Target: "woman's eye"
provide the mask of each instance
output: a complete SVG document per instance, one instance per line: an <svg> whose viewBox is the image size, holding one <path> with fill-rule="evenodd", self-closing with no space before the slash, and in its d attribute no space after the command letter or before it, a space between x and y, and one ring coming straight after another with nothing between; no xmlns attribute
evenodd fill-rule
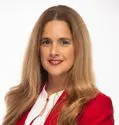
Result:
<svg viewBox="0 0 119 125"><path fill-rule="evenodd" d="M46 39L42 39L41 41L40 39L40 44L43 45L48 45L52 42L50 40Z"/></svg>
<svg viewBox="0 0 119 125"><path fill-rule="evenodd" d="M62 40L61 39L60 44L65 45L69 45L70 43L70 41L66 40Z"/></svg>

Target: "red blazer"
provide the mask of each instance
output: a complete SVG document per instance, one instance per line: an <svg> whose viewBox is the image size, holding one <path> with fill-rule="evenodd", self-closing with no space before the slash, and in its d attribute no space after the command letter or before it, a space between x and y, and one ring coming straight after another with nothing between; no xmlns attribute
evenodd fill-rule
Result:
<svg viewBox="0 0 119 125"><path fill-rule="evenodd" d="M96 97L88 102L85 106L83 110L77 118L77 125L114 125L113 111L112 102L110 98L102 93L99 93ZM59 104L61 104L61 105L57 107L59 108L54 109L54 106L46 120L44 125L56 125L59 114L63 105L64 105L64 101L62 100L65 100L67 95L65 91L64 91L62 95L60 97L56 103L56 105L55 106ZM28 111L24 114L23 115L17 122L16 125L24 125L24 123L30 110Z"/></svg>

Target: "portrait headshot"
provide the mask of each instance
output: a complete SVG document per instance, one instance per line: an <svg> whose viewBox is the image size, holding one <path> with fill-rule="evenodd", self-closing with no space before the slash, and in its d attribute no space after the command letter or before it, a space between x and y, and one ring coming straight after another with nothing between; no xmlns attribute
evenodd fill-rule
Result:
<svg viewBox="0 0 119 125"><path fill-rule="evenodd" d="M41 9L41 13L37 14L37 18L34 19L37 21L32 21L33 26L32 26L31 30L27 44L25 43L24 53L21 59L23 59L21 69L20 79L18 83L10 87L10 89L6 92L4 97L6 108L3 119L2 125L115 125L115 114L114 103L110 93L107 92L109 87L108 83L102 83L107 86L107 91L102 89L98 82L99 79L105 77L98 76L98 72L96 70L103 72L103 68L99 70L95 66L94 60L101 57L95 58L96 51L92 50L99 44L93 40L95 33L91 39L91 32L90 34L92 24L88 25L88 20L87 22L84 15L84 19L80 11L77 10L73 5L69 4L63 4L63 2L56 3L48 5ZM98 61L98 66L102 64L103 60ZM16 35L20 37L20 34Z"/></svg>

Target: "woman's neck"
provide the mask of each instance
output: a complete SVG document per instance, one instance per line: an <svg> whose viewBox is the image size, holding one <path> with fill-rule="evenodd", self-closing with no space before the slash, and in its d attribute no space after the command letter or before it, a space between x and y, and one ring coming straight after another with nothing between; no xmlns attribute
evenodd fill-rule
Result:
<svg viewBox="0 0 119 125"><path fill-rule="evenodd" d="M62 77L61 76L57 76L53 77L54 76L49 76L48 79L48 81L46 85L46 90L49 96L50 95L54 93L58 92L65 89L65 84L66 76Z"/></svg>

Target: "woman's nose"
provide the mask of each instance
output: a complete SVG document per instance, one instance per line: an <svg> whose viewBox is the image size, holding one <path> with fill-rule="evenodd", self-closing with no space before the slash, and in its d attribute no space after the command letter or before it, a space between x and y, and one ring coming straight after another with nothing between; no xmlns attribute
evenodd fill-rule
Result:
<svg viewBox="0 0 119 125"><path fill-rule="evenodd" d="M51 45L50 52L50 56L55 56L59 54L59 48L56 42L55 42Z"/></svg>

